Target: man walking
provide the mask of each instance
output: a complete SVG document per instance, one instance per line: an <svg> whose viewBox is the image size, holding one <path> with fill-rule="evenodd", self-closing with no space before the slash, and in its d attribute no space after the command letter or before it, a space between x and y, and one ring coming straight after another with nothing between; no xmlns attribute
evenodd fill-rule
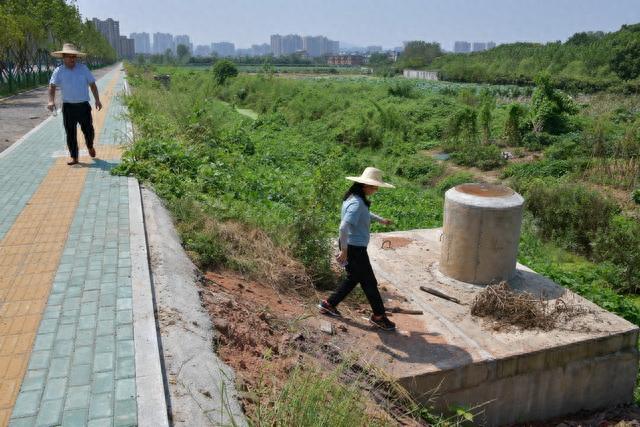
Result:
<svg viewBox="0 0 640 427"><path fill-rule="evenodd" d="M63 64L55 69L51 77L49 87L49 102L47 108L52 112L55 108L55 94L57 85L61 88L63 104L62 103L63 122L66 134L66 139L71 159L67 164L74 165L78 163L79 152L77 138L77 125L79 124L84 135L87 148L91 157L95 157L96 153L93 146L94 140L94 130L92 122L91 109L88 88L90 87L95 100L95 108L100 111L102 107L94 77L86 65L76 62L78 57L84 57L85 54L77 50L73 44L65 43L62 50L53 52L52 56L63 59Z"/></svg>

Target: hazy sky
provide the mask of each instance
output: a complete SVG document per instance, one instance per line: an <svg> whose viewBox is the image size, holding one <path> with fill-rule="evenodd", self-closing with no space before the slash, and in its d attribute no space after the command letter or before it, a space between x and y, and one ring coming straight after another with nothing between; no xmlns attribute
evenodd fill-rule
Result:
<svg viewBox="0 0 640 427"><path fill-rule="evenodd" d="M455 40L508 42L564 40L575 32L593 30L613 31L623 24L640 22L640 0L263 0L76 0L81 13L86 18L97 17L103 19L110 17L120 21L120 33L127 35L132 32L165 32L190 35L193 44L208 44L214 41L230 41L241 47L268 42L270 34L297 33L303 35L325 35L332 39L359 45L381 45L386 48L399 46L406 40L439 41L445 49L451 50Z"/></svg>

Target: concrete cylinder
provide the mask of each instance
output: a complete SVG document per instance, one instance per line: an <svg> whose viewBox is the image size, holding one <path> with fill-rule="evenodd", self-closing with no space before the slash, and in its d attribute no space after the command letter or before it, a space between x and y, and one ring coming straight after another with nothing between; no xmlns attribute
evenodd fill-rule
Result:
<svg viewBox="0 0 640 427"><path fill-rule="evenodd" d="M445 195L444 216L440 270L445 275L464 282L483 285L489 284L494 280L509 280L515 275L524 199L516 192L506 186L483 184L462 184L448 190Z"/></svg>

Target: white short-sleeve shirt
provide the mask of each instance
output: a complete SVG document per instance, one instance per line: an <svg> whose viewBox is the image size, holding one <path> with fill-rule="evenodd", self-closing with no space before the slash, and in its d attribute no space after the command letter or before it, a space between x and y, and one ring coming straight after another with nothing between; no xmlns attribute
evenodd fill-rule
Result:
<svg viewBox="0 0 640 427"><path fill-rule="evenodd" d="M67 68L64 64L56 68L51 76L50 83L60 87L61 88L63 103L78 103L90 101L88 88L90 84L95 82L95 78L85 64L78 63L72 68Z"/></svg>

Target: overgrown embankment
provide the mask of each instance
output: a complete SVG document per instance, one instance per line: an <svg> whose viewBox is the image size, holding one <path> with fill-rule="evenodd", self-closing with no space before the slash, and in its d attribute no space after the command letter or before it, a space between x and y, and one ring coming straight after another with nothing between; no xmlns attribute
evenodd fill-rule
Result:
<svg viewBox="0 0 640 427"><path fill-rule="evenodd" d="M229 267L257 277L269 277L285 287L331 284L329 241L337 225L341 194L347 186L343 176L359 174L366 165L377 165L399 189L377 193L372 210L395 220L396 230L440 226L443 191L470 178L468 174L447 175L445 165L421 154L423 150L439 146L449 151L455 163L490 169L504 165L501 146L533 156L533 160L514 162L503 174L527 197L530 216L522 239L521 260L634 322L640 323L639 307L618 293L637 291L637 225L618 204L588 186L590 181L603 181L602 176L629 192L638 184L638 102L617 105L609 98L580 105L553 90L543 78L530 103L512 102L489 87L475 92L467 88L428 91L402 82L333 80L287 80L265 75L254 76L241 75L219 85L209 72L170 69L172 80L168 89L153 80L151 70L130 69L130 79L136 92L127 102L138 131L138 141L126 154L120 173L132 173L152 184L174 210L186 246L202 267ZM232 106L248 107L260 114L255 122L236 113ZM553 242L554 251L539 249L549 245Z"/></svg>
<svg viewBox="0 0 640 427"><path fill-rule="evenodd" d="M617 190L628 201L638 181L640 104L636 97L624 102L619 98L595 98L579 103L556 91L544 77L530 99L512 98L499 87L468 88L444 85L432 90L413 83L370 79L366 81L342 79L288 80L267 74L231 77L220 83L210 72L168 68L160 71L172 75L169 86L153 80L154 69L129 68L129 78L135 93L126 100L136 129L136 143L126 152L118 173L132 174L149 183L168 202L186 248L202 269L232 269L283 291L308 297L317 286L331 286L336 280L330 268L331 240L336 234L341 197L348 185L343 177L360 174L365 166L374 165L385 171L385 179L397 185L398 189L378 192L373 198L373 211L394 220L396 230L441 226L443 193L452 186L471 179L470 173L448 173L448 165L424 154L435 147L448 152L452 161L463 167L474 166L484 170L499 169L528 200L519 261L635 323L640 325L640 307L629 295L637 292L638 238L635 203L612 200L607 194ZM236 112L237 106L257 112L255 121ZM503 150L516 157L506 161ZM307 381L304 373L295 380Z"/></svg>

